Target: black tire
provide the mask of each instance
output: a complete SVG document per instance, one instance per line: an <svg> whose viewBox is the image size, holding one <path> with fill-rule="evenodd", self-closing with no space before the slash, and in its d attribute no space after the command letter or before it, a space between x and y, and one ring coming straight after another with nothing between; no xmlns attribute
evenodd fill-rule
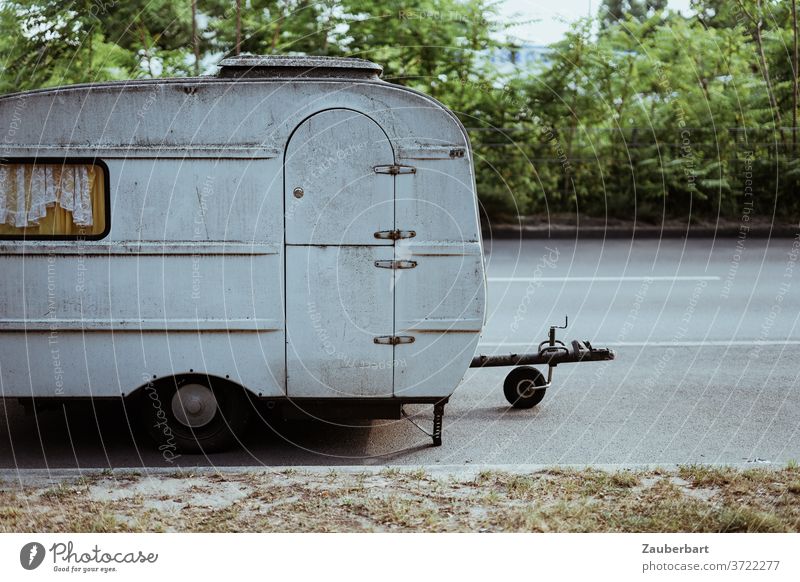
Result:
<svg viewBox="0 0 800 582"><path fill-rule="evenodd" d="M528 366L520 366L512 370L505 379L504 384L504 394L507 400L513 407L521 409L529 409L540 403L544 397L546 392L546 388L532 390L531 388L546 385L546 380L543 374L535 368Z"/></svg>
<svg viewBox="0 0 800 582"><path fill-rule="evenodd" d="M251 413L252 405L245 390L240 386L221 380L201 375L189 375L164 379L145 386L140 393L139 410L144 429L167 461L178 453L190 454L219 452L231 448L246 429ZM216 408L210 421L202 426L191 427L184 424L175 416L172 405L173 399L179 389L190 384L201 385L212 392L215 400Z"/></svg>

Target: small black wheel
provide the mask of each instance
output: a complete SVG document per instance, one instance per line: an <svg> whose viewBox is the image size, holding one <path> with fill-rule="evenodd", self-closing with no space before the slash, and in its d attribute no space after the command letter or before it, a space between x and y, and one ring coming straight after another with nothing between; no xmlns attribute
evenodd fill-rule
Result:
<svg viewBox="0 0 800 582"><path fill-rule="evenodd" d="M191 375L165 379L146 386L142 391L140 403L141 416L145 429L165 459L178 453L207 453L220 451L230 448L244 431L249 421L252 405L244 389L238 385L200 375Z"/></svg>
<svg viewBox="0 0 800 582"><path fill-rule="evenodd" d="M538 387L545 386L546 382L544 375L538 369L528 366L520 366L512 370L507 376L504 382L504 394L508 402L516 408L524 409L528 409L533 407L540 403L544 397L547 389Z"/></svg>

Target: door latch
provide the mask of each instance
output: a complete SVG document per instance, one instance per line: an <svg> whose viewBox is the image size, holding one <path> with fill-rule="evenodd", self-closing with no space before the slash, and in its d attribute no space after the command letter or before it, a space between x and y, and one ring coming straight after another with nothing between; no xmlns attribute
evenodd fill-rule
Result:
<svg viewBox="0 0 800 582"><path fill-rule="evenodd" d="M412 260L378 260L374 262L375 266L380 268L395 269L411 269L417 267L417 262Z"/></svg>
<svg viewBox="0 0 800 582"><path fill-rule="evenodd" d="M392 164L390 165L379 165L374 167L375 173L384 174L394 175L403 174L416 174L416 167L412 166L396 164Z"/></svg>
<svg viewBox="0 0 800 582"><path fill-rule="evenodd" d="M378 231L373 234L376 239L382 239L395 240L412 238L416 236L416 232L412 230L390 230Z"/></svg>
<svg viewBox="0 0 800 582"><path fill-rule="evenodd" d="M374 344L389 345L407 344L414 343L415 339L413 336L398 336L390 335L388 336L378 336L374 338Z"/></svg>

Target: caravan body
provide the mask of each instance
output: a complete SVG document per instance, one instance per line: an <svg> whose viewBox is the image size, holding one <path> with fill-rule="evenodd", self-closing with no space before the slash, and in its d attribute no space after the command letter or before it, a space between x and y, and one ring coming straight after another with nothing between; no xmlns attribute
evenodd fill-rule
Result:
<svg viewBox="0 0 800 582"><path fill-rule="evenodd" d="M223 60L218 76L88 84L20 93L0 98L0 127L6 130L0 180L0 395L21 398L124 397L163 379L197 375L223 380L263 399L305 401L440 402L454 391L471 362L484 321L485 279L471 151L464 129L452 113L430 97L380 80L378 65L357 59L246 57Z"/></svg>

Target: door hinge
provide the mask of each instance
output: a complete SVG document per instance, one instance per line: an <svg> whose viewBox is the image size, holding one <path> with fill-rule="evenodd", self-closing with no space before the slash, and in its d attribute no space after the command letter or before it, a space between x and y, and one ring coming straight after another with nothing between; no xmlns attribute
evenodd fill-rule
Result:
<svg viewBox="0 0 800 582"><path fill-rule="evenodd" d="M390 336L378 336L374 338L374 344L389 345L407 344L414 343L415 339L413 336L396 336L392 335Z"/></svg>
<svg viewBox="0 0 800 582"><path fill-rule="evenodd" d="M375 173L384 174L396 175L401 174L416 174L416 168L412 166L396 164L390 165L379 165L374 167Z"/></svg>
<svg viewBox="0 0 800 582"><path fill-rule="evenodd" d="M396 240L403 239L412 238L416 236L416 232L412 230L390 230L378 231L373 234L376 239L383 239Z"/></svg>
<svg viewBox="0 0 800 582"><path fill-rule="evenodd" d="M417 267L417 262L412 260L378 260L374 262L375 266L380 268L395 269L411 269Z"/></svg>

